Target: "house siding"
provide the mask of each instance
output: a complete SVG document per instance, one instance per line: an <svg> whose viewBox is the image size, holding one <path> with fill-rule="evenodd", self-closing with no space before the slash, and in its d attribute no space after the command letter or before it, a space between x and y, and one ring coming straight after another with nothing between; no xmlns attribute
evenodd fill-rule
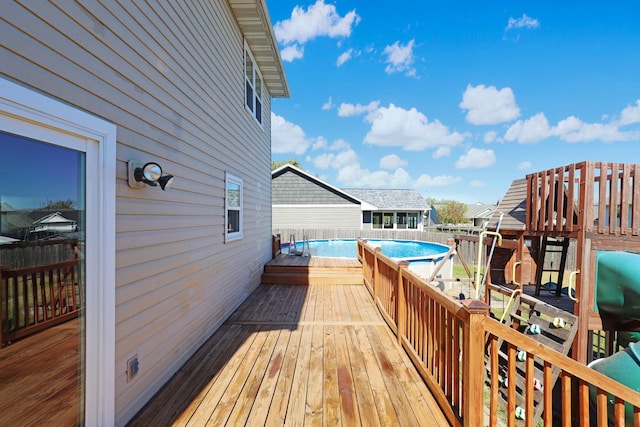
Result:
<svg viewBox="0 0 640 427"><path fill-rule="evenodd" d="M319 183L311 180L304 176L299 175L293 171L288 171L273 178L272 183L272 200L274 205L292 204L303 205L317 205L321 204L344 205L352 205L361 206L353 200L348 198L334 190Z"/></svg>
<svg viewBox="0 0 640 427"><path fill-rule="evenodd" d="M271 257L270 95L265 92L261 127L244 107L243 36L227 2L121 2L104 5L96 1L89 4L67 3L62 8L47 2L3 3L0 30L0 75L117 124L116 165L104 165L116 169L116 307L115 414L117 426L125 424L259 284L263 266ZM225 171L244 179L243 239L224 244L224 188ZM155 161L176 178L174 186L166 193L157 188L131 189L127 184L127 160ZM125 375L126 359L138 353L140 373L128 384Z"/></svg>
<svg viewBox="0 0 640 427"><path fill-rule="evenodd" d="M287 206L279 205L273 205L273 227L274 233L278 233L278 229L289 229L294 228L303 229L307 228L312 229L320 229L324 228L333 229L361 229L361 212L360 207L356 205L312 206L291 205ZM283 241L290 237L288 236L282 236ZM303 236L296 236L299 241Z"/></svg>

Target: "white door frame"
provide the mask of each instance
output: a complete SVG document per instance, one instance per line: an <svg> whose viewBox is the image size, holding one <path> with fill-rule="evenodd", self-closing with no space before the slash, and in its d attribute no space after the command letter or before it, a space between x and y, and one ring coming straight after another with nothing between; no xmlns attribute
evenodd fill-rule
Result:
<svg viewBox="0 0 640 427"><path fill-rule="evenodd" d="M116 126L100 118L0 77L0 130L65 147L86 153L86 259L86 313L85 362L85 425L114 426L115 378L115 181Z"/></svg>

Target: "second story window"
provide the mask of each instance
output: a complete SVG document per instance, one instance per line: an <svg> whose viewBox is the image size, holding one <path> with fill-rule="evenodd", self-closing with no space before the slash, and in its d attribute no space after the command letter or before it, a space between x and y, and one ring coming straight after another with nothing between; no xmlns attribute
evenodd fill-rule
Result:
<svg viewBox="0 0 640 427"><path fill-rule="evenodd" d="M251 52L245 41L244 54L245 86L245 103L246 107L253 115L258 122L258 123L262 124L263 87L262 77Z"/></svg>

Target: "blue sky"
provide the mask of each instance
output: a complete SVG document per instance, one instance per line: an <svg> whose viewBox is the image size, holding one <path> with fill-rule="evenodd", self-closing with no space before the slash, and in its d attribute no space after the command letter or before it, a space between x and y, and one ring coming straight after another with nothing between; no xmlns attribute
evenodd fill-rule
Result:
<svg viewBox="0 0 640 427"><path fill-rule="evenodd" d="M466 203L497 203L512 182L526 174L584 160L640 163L640 5L639 1L577 2L525 1L413 1L379 2L350 0L294 2L267 0L292 97L272 101L272 160L297 159L304 169L340 188L413 188L428 198L457 200Z"/></svg>
<svg viewBox="0 0 640 427"><path fill-rule="evenodd" d="M73 200L77 209L80 188L78 183L81 169L83 155L75 151L6 133L0 132L0 203L5 203L16 209L33 209L40 208L52 201L60 201Z"/></svg>

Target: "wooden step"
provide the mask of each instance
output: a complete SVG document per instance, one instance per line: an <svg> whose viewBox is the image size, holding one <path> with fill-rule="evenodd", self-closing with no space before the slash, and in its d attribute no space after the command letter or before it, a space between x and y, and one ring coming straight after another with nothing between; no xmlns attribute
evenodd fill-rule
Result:
<svg viewBox="0 0 640 427"><path fill-rule="evenodd" d="M357 260L351 259L304 257L281 255L266 265L262 277L262 284L300 284L305 285L362 284L363 280L362 266Z"/></svg>

